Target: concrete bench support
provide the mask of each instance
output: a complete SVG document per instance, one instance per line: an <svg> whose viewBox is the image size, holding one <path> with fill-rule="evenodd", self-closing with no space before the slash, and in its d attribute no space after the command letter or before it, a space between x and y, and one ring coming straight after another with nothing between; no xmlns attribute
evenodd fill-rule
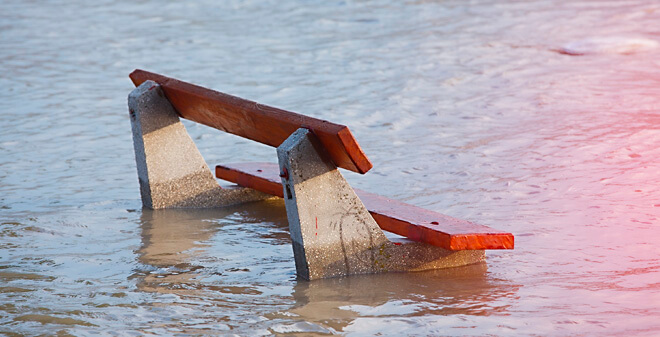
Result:
<svg viewBox="0 0 660 337"><path fill-rule="evenodd" d="M136 162L143 206L151 209L174 208L193 208L216 207L269 198L269 195L247 188L220 188L200 153L180 121L177 113L164 95L160 86L152 81L146 81L130 93L128 100Z"/></svg>
<svg viewBox="0 0 660 337"><path fill-rule="evenodd" d="M452 251L427 244L404 239L389 241L361 201L330 159L322 145L309 130L301 128L296 131L277 148L285 202L293 247L297 273L300 277L310 280L348 275L400 271L417 271L459 266L476 263L484 260L485 256L484 250L470 250Z"/></svg>

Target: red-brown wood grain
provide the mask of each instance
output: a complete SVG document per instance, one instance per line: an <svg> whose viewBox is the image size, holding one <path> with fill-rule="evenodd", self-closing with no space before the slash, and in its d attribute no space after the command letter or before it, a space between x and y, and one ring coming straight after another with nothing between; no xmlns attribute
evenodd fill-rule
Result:
<svg viewBox="0 0 660 337"><path fill-rule="evenodd" d="M371 193L355 189L355 191L380 227L384 230L401 235L413 240L423 242L450 250L499 249L514 249L514 238L512 234L495 230L489 227L458 219ZM278 165L270 163L240 163L216 166L216 176L221 179L273 195L283 197L283 191Z"/></svg>
<svg viewBox="0 0 660 337"><path fill-rule="evenodd" d="M230 133L268 145L277 147L296 130L302 127L310 129L316 136L327 150L331 158L338 167L364 174L372 168L372 164L362 150L347 126L341 125L264 105L157 74L137 69L130 74L131 81L137 86L148 80L152 80L161 86L166 96L181 117Z"/></svg>

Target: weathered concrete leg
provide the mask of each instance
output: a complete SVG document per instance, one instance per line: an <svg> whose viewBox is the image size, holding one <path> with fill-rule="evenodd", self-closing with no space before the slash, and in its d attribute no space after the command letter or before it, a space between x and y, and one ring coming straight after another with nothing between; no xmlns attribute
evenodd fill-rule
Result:
<svg viewBox="0 0 660 337"><path fill-rule="evenodd" d="M450 251L423 243L408 240L390 241L383 233L353 190L330 160L316 138L309 130L299 129L288 138L277 150L284 191L284 196L292 241L297 272L300 277L310 280L348 275L395 271L417 271L459 266L484 261L484 250Z"/></svg>
<svg viewBox="0 0 660 337"><path fill-rule="evenodd" d="M169 101L165 97L159 85L151 81L147 81L130 93L128 100L140 189L143 205L151 209L172 208L196 208L224 206L243 202L266 199L270 196L257 191L245 188L223 189L219 186Z"/></svg>

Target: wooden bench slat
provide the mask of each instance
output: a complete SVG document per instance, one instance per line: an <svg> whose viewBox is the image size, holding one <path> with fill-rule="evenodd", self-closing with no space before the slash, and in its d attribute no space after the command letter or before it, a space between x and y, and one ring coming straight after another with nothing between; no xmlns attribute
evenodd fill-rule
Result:
<svg viewBox="0 0 660 337"><path fill-rule="evenodd" d="M230 133L268 145L277 147L294 132L301 127L310 129L325 147L336 166L359 173L365 173L372 168L372 164L362 150L347 126L337 124L264 105L157 74L137 69L129 75L136 87L148 80L152 80L160 85L168 99L180 115L184 118Z"/></svg>
<svg viewBox="0 0 660 337"><path fill-rule="evenodd" d="M450 250L497 249L514 249L514 238L512 234L495 230L489 227L458 219L371 193L355 189L356 193L382 229L394 233L404 236L410 239L427 243ZM239 163L216 166L216 176L221 179L273 195L283 197L283 190L279 173L279 165L272 163Z"/></svg>

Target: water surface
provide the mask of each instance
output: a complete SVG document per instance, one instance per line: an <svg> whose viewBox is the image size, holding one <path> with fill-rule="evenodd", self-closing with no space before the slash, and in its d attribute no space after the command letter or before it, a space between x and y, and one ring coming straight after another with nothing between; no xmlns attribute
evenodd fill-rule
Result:
<svg viewBox="0 0 660 337"><path fill-rule="evenodd" d="M651 0L611 1L225 1L165 2L148 1L5 1L0 4L0 297L0 334L17 335L259 335L286 334L505 336L627 335L656 336L660 333L660 219L660 50L652 45L660 39L660 4ZM344 173L354 186L515 234L516 250L487 252L487 264L434 272L351 277L310 283L297 280L282 202L270 201L223 209L198 211L149 211L141 208L126 102L132 86L127 76L136 67L158 72L260 102L349 125L376 167L365 176ZM198 125L185 123L209 165L245 160L275 161L275 150ZM582 55L567 55L565 47L588 48Z"/></svg>

